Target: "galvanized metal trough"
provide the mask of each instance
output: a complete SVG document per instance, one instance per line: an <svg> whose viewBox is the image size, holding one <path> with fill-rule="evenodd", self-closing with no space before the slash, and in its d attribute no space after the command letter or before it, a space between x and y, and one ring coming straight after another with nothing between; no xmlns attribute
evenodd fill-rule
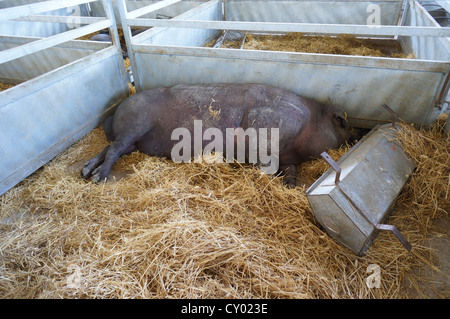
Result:
<svg viewBox="0 0 450 319"><path fill-rule="evenodd" d="M404 153L400 144L395 141L396 127L389 124L375 127L336 163L328 154L322 152L322 156L332 167L315 182L306 192L307 197L317 220L330 236L359 255L363 255L373 241L380 230L390 230L407 249L411 249L410 245L397 228L391 225L383 224L394 206L398 195L414 169L413 161Z"/></svg>
<svg viewBox="0 0 450 319"><path fill-rule="evenodd" d="M124 33L130 55L133 74L138 91L159 86L170 86L182 83L200 84L213 83L262 83L274 85L323 102L331 102L342 107L347 113L353 126L372 128L377 125L389 122L389 116L379 108L379 104L388 103L405 122L429 125L433 123L446 106L445 101L449 87L450 53L450 28L442 28L417 1L378 0L374 1L358 0L323 1L301 0L221 0L197 1L197 6L171 19L148 18L144 16L165 5L169 6L184 1L176 0L166 0L129 12L124 0L116 0L121 24L126 27L151 27L151 29L134 37L128 32ZM217 37L225 30L256 33L272 33L301 32L305 34L324 34L333 35L345 33L399 43L406 54L413 53L414 59L350 56L342 55L232 49L224 47L203 47L206 43ZM379 21L371 18L379 11Z"/></svg>
<svg viewBox="0 0 450 319"><path fill-rule="evenodd" d="M33 1L29 0L15 1L5 0L0 2L0 82L16 85L0 93L0 194L4 193L98 125L114 108L119 101L129 95L129 89L112 8L110 2L105 0L94 1L104 8L105 16L90 16L89 1L84 0L50 1ZM113 43L73 40L79 37L109 27Z"/></svg>

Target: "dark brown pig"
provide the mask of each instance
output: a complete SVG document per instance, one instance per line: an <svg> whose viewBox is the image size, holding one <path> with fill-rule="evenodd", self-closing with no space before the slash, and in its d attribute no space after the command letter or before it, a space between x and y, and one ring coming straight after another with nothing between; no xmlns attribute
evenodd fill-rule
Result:
<svg viewBox="0 0 450 319"><path fill-rule="evenodd" d="M192 147L195 152L187 154L187 158L196 157L207 148L211 151L211 142L215 142L214 152L223 153L224 158L237 157L236 148L243 143L249 146L255 136L261 139L262 133L267 132L267 151L271 152L271 161L276 163L277 169L271 172L288 172L287 182L295 185L295 165L312 158L319 156L321 152L338 147L352 138L344 112L335 106L328 106L273 86L258 84L212 84L210 85L179 85L168 88L156 88L140 92L128 98L119 105L113 117L108 118L104 124L106 136L114 142L94 158L86 162L82 172L84 178L92 177L93 181L101 181L107 178L113 165L119 157L136 149L150 155L171 158L182 153L186 161L186 150ZM231 132L237 132L237 127L249 134L227 135ZM251 152L248 147L245 154L245 160L249 159ZM268 165L268 161L258 160L254 163ZM188 146L181 151L180 146L183 141ZM233 141L237 144L228 149L229 141ZM262 144L256 144L261 154ZM187 132L192 135L186 137ZM181 136L187 140L182 141ZM198 145L199 135L201 140Z"/></svg>

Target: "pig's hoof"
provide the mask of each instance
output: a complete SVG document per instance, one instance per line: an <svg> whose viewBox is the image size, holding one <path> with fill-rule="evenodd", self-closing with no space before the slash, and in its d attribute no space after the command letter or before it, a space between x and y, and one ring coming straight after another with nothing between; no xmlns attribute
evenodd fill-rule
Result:
<svg viewBox="0 0 450 319"><path fill-rule="evenodd" d="M91 172L91 169L87 168L89 167L84 167L81 172L83 178L86 179L90 176Z"/></svg>
<svg viewBox="0 0 450 319"><path fill-rule="evenodd" d="M103 175L100 168L101 168L101 166L97 168L92 172L92 181L96 183L103 182L107 180L107 176L103 176Z"/></svg>
<svg viewBox="0 0 450 319"><path fill-rule="evenodd" d="M81 169L81 173L82 177L86 179L89 178L95 167L95 164L93 160L92 159L87 161L86 161L82 170Z"/></svg>
<svg viewBox="0 0 450 319"><path fill-rule="evenodd" d="M288 188L293 189L297 186L296 183L296 182L295 178L286 178L283 180L284 186Z"/></svg>

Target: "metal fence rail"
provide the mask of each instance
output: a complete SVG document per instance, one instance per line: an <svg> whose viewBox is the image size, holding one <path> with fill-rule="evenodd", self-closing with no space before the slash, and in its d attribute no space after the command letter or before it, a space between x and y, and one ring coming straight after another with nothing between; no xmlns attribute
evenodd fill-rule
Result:
<svg viewBox="0 0 450 319"><path fill-rule="evenodd" d="M0 52L0 64L7 62L12 60L74 39L106 28L110 28L110 33L112 37L114 45L120 45L117 29L112 27L114 23L110 1L105 0L101 0L106 10L107 17L103 18L81 17L71 16L70 19L76 20L81 24L89 24L83 27L77 28L49 37L6 50ZM48 1L4 9L0 10L0 21L5 20L20 19L28 21L50 22L61 23L68 23L70 17L64 16L32 16L37 14L77 5L93 2L92 0L69 0L65 1Z"/></svg>
<svg viewBox="0 0 450 319"><path fill-rule="evenodd" d="M43 1L0 9L0 34L0 56L0 81L15 84L15 86L0 93L0 195L5 192L78 140L101 123L104 118L113 112L118 102L129 95L127 74L124 65L118 33L110 0L98 0L94 1L102 4L105 15L96 17L83 16L80 11L74 13L66 8L95 2L92 0L69 0L65 1ZM97 31L108 28L113 41L108 43L79 40L75 39ZM46 24L40 36L29 36L28 29L34 32L42 21ZM24 35L18 34L18 30L24 31ZM14 28L16 24L21 24L19 29Z"/></svg>
<svg viewBox="0 0 450 319"><path fill-rule="evenodd" d="M232 21L170 20L150 19L127 19L128 25L139 27L160 27L189 28L198 29L196 28L245 31L272 32L282 33L287 32L316 33L314 34L347 34L371 36L376 35L391 36L450 37L450 27L441 28L437 27L398 26L385 26L381 25L376 27L364 25L326 24L300 23L271 23Z"/></svg>
<svg viewBox="0 0 450 319"><path fill-rule="evenodd" d="M126 0L117 0L117 8L124 31L137 91L157 86L169 86L181 83L240 82L255 82L275 85L311 98L340 105L346 110L351 121L356 125L369 128L389 120L379 106L387 102L405 121L428 125L432 123L442 111L449 86L450 52L450 28L438 26L416 0L397 1L393 0L368 1L364 0L319 1L301 0L276 1L270 0L211 0L171 19L159 19L141 18L144 14L175 2L166 0L127 13ZM399 42L407 54L414 53L415 59L288 52L246 50L204 47L210 36L225 30L273 33L300 32L306 34L334 35L342 33L380 39L391 39ZM387 12L380 25L363 24L367 11L365 6L377 4ZM131 37L130 27L151 28L140 35ZM324 6L329 12L322 12Z"/></svg>

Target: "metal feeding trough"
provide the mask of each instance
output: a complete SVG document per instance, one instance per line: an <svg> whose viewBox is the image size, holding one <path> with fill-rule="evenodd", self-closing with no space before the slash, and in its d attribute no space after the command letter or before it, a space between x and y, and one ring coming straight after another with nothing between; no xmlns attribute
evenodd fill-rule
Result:
<svg viewBox="0 0 450 319"><path fill-rule="evenodd" d="M404 153L400 144L394 140L397 129L395 124L379 125L373 129L336 163L325 151L322 156L332 167L309 188L306 193L309 202L318 221L325 229L329 235L359 255L363 255L377 235L379 230L387 230L392 231L409 252L411 246L396 227L381 223L386 219L394 204L398 195L414 168L413 162Z"/></svg>

